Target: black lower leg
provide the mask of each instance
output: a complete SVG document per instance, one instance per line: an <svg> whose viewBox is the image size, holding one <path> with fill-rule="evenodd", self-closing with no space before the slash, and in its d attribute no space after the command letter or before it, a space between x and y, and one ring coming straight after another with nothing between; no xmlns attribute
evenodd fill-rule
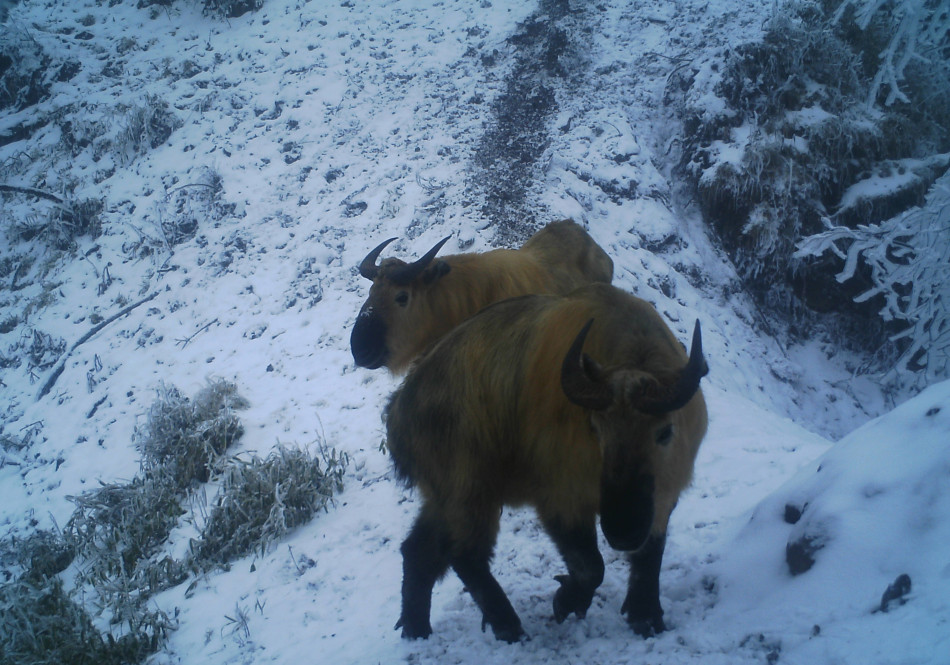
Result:
<svg viewBox="0 0 950 665"><path fill-rule="evenodd" d="M407 638L427 638L432 632L430 622L431 597L434 584L448 569L448 546L445 535L429 518L421 514L401 547L403 559L402 606L401 616L395 627L402 628L402 637Z"/></svg>
<svg viewBox="0 0 950 665"><path fill-rule="evenodd" d="M628 592L621 611L627 615L627 620L634 632L643 637L649 637L661 633L666 629L663 619L663 612L659 598L659 577L666 537L665 534L651 534L643 546L629 556L631 565Z"/></svg>
<svg viewBox="0 0 950 665"><path fill-rule="evenodd" d="M561 585L554 597L554 616L557 622L563 622L572 612L583 618L589 608L596 590L603 581L604 573L604 562L597 545L596 526L567 528L552 520L545 520L545 527L555 543L568 568L568 575L560 575L555 578Z"/></svg>
<svg viewBox="0 0 950 665"><path fill-rule="evenodd" d="M483 613L483 628L485 623L491 626L496 639L514 643L524 636L520 620L502 588L490 572L488 555L464 554L453 558L452 566Z"/></svg>

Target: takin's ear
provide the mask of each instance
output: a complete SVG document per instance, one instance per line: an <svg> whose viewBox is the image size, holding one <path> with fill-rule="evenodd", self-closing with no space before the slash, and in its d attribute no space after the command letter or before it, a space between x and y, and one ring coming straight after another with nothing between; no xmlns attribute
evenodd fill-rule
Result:
<svg viewBox="0 0 950 665"><path fill-rule="evenodd" d="M425 271L423 274L423 283L430 284L450 272L451 267L445 260L439 260L433 262Z"/></svg>

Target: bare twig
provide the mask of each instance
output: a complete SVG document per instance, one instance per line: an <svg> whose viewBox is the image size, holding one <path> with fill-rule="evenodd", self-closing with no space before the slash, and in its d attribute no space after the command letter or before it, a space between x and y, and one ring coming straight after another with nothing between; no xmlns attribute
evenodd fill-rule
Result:
<svg viewBox="0 0 950 665"><path fill-rule="evenodd" d="M41 190L36 189L3 184L0 184L0 192L17 193L33 196L51 201L60 205L65 205L65 201L61 198L51 193Z"/></svg>
<svg viewBox="0 0 950 665"><path fill-rule="evenodd" d="M175 193L184 189L194 187L204 187L212 190L216 190L219 188L215 185L204 183L187 183L168 191L166 195L170 196Z"/></svg>
<svg viewBox="0 0 950 665"><path fill-rule="evenodd" d="M218 322L218 318L217 317L200 328L193 334L186 338L177 339L175 344L180 344L181 348L185 348L192 340L195 337L202 332L206 330L212 325Z"/></svg>
<svg viewBox="0 0 950 665"><path fill-rule="evenodd" d="M159 292L157 291L144 298L129 305L113 315L96 325L75 342L63 356L57 364L44 384L37 395L36 401L38 401L48 394L54 384L65 368L65 363L69 356L77 347L86 342L105 327L133 310L143 304L155 298Z"/></svg>

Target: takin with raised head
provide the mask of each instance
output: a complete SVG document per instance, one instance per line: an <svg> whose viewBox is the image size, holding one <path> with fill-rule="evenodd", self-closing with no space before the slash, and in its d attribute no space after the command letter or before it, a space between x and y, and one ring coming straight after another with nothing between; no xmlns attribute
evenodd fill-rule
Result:
<svg viewBox="0 0 950 665"><path fill-rule="evenodd" d="M483 253L466 253L434 258L448 238L442 240L418 260L410 263L394 258L383 259L377 266L378 256L393 239L383 242L369 253L359 265L360 274L373 282L367 300L360 310L351 334L351 349L356 365L371 369L387 366L393 373L400 373L422 352L456 326L489 304L511 297L529 294L565 294L579 286L594 282L611 283L614 263L582 227L569 219L548 224L532 236L519 250L499 249Z"/></svg>
<svg viewBox="0 0 950 665"><path fill-rule="evenodd" d="M472 595L498 640L515 641L523 635L520 619L489 569L503 506L532 505L567 565L553 599L554 617L560 623L572 612L583 618L604 575L604 563L597 544L596 517L610 546L629 552L631 566L628 590L621 609L635 633L647 637L665 630L659 595L659 575L670 514L691 478L695 456L706 431L707 413L699 382L707 372L697 320L689 355L651 304L606 284L591 284L564 296L525 296L493 304L452 331L415 364L386 407L387 444L398 476L421 493L421 510L401 549L403 557L402 610L398 625L407 639L430 635L430 603L434 584L451 566Z"/></svg>

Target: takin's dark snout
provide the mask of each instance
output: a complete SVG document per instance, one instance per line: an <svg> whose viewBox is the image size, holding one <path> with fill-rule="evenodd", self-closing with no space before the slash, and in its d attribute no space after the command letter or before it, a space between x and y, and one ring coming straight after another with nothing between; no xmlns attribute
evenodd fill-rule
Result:
<svg viewBox="0 0 950 665"><path fill-rule="evenodd" d="M450 567L457 573L499 640L515 641L523 634L520 619L489 568L503 506L531 504L564 559L568 573L558 576L552 609L558 623L571 614L585 615L604 576L604 563L597 546L597 515L610 546L630 552L630 581L621 609L634 631L647 638L666 629L659 599L659 577L669 515L691 477L694 459L706 429L706 409L699 383L707 371L697 321L689 356L651 305L606 284L590 284L564 296L528 296L496 303L457 327L416 362L386 408L387 443L398 475L419 490L423 500L419 514L403 546L402 610L399 622L405 637L427 637L431 631L430 608L433 585ZM581 330L573 339L564 332Z"/></svg>
<svg viewBox="0 0 950 665"><path fill-rule="evenodd" d="M652 528L654 512L653 496L654 482L652 476L639 476L631 479L627 482L611 482L607 479L602 480L600 507L601 530L610 546L619 551L634 551L640 549L646 541Z"/></svg>
<svg viewBox="0 0 950 665"><path fill-rule="evenodd" d="M350 341L352 354L356 365L370 369L376 369L386 364L388 357L386 342L387 327L384 319L376 314L373 307L366 304L361 309L355 322Z"/></svg>
<svg viewBox="0 0 950 665"><path fill-rule="evenodd" d="M359 274L372 282L368 299L362 307L352 330L350 342L354 361L358 366L374 369L385 366L395 373L403 371L414 358L460 323L491 303L507 298L534 293L563 294L583 284L612 281L613 262L582 227L569 220L550 223L534 235L518 250L499 249L480 254L472 253L435 257L449 238L441 240L420 258L410 263L393 258L379 260L380 254L395 238L384 241L367 254L359 266Z"/></svg>

